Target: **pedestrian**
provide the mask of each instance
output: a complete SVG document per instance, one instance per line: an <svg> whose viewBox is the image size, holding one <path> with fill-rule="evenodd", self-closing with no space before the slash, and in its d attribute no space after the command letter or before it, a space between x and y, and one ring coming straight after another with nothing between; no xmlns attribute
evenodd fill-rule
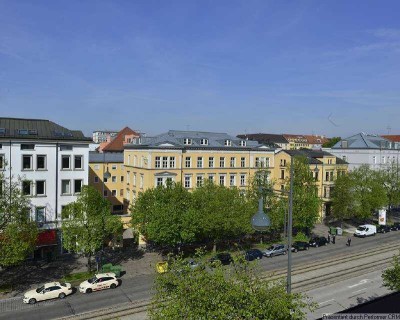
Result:
<svg viewBox="0 0 400 320"><path fill-rule="evenodd" d="M332 244L335 244L335 235L333 235L332 238Z"/></svg>
<svg viewBox="0 0 400 320"><path fill-rule="evenodd" d="M349 237L347 241L347 245L350 246L351 244L351 238Z"/></svg>
<svg viewBox="0 0 400 320"><path fill-rule="evenodd" d="M330 243L331 240L330 235L328 232L327 242Z"/></svg>

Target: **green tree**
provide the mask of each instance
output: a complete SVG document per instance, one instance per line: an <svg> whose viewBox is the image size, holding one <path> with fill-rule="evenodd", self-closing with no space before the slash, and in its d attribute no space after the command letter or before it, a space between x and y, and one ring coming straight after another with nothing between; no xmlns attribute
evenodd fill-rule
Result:
<svg viewBox="0 0 400 320"><path fill-rule="evenodd" d="M337 142L341 141L341 137L333 137L329 139L330 140L326 142L321 146L325 148L330 148L334 146Z"/></svg>
<svg viewBox="0 0 400 320"><path fill-rule="evenodd" d="M175 246L181 243L189 243L197 240L199 234L200 224L199 220L196 216L196 212L192 208L192 198L190 193L179 183L170 183L166 186L158 186L157 188L147 189L145 192L141 193L131 209L132 215L132 223L141 234L147 239L159 245L164 245Z"/></svg>
<svg viewBox="0 0 400 320"><path fill-rule="evenodd" d="M307 158L299 156L295 156L293 162L294 167L293 188L293 227L297 228L308 233L308 230L312 228L318 220L320 215L321 201L318 195L318 189L315 182L315 179L309 165ZM281 197L281 205L278 207L282 210L287 207L288 198ZM286 186L285 190L287 194L290 190L290 173L286 179ZM286 170L290 170L290 166L289 168Z"/></svg>
<svg viewBox="0 0 400 320"><path fill-rule="evenodd" d="M62 222L63 245L67 250L79 253L84 253L88 259L88 271L91 271L91 257L101 248L108 237L116 235L122 231L122 223L119 217L111 214L110 205L109 201L103 198L101 194L94 188L90 186L84 186L76 201L68 205L63 209L62 214L63 221Z"/></svg>
<svg viewBox="0 0 400 320"><path fill-rule="evenodd" d="M391 290L393 290L400 291L400 259L399 255L393 256L393 260L391 266L382 273L383 285Z"/></svg>
<svg viewBox="0 0 400 320"><path fill-rule="evenodd" d="M342 221L353 216L355 212L354 205L354 180L350 174L345 174L337 177L334 188L332 194L332 216L338 220Z"/></svg>
<svg viewBox="0 0 400 320"><path fill-rule="evenodd" d="M219 264L212 266L206 262L200 267L193 269L182 259L179 258L170 262L169 271L156 277L155 282L155 292L149 312L150 319L155 320L175 319L194 320L218 319L222 320L229 319L306 319L306 309L313 310L315 307L315 303L308 302L305 295L298 293L287 294L284 282L261 279L259 271L256 264L237 259L231 268L224 267Z"/></svg>
<svg viewBox="0 0 400 320"><path fill-rule="evenodd" d="M381 169L380 172L383 182L383 186L386 192L387 198L387 205L389 209L400 204L400 168L398 162L391 162L385 169Z"/></svg>
<svg viewBox="0 0 400 320"><path fill-rule="evenodd" d="M254 203L249 202L247 197L240 193L239 189L235 188L227 188L207 181L203 186L195 189L192 194L193 200L193 207L197 215L200 219L200 223L202 230L202 239L212 239L214 243L214 252L216 249L217 243L222 240L241 236L252 232L250 220L256 211Z"/></svg>
<svg viewBox="0 0 400 320"><path fill-rule="evenodd" d="M33 251L36 245L38 230L35 222L31 221L30 214L30 201L28 197L23 195L20 188L21 181L14 181L12 177L7 179L4 174L4 171L0 171L0 266L8 266L17 264L25 259L29 253Z"/></svg>
<svg viewBox="0 0 400 320"><path fill-rule="evenodd" d="M366 219L370 218L373 212L387 205L388 200L382 175L379 171L372 170L368 165L363 165L348 173L353 181L354 209L355 216L361 219Z"/></svg>

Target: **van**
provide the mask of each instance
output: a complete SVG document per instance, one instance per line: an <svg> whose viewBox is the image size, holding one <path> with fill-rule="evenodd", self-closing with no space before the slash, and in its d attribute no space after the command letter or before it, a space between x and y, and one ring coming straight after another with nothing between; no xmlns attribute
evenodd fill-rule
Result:
<svg viewBox="0 0 400 320"><path fill-rule="evenodd" d="M365 225L361 225L357 228L355 234L354 232L354 236L361 237L373 236L376 234L377 230L375 225L371 225L367 224Z"/></svg>

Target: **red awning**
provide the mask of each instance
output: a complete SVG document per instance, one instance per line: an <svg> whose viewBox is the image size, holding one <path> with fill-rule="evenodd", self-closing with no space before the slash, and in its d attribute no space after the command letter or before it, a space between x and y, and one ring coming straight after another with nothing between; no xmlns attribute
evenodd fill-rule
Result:
<svg viewBox="0 0 400 320"><path fill-rule="evenodd" d="M56 230L47 230L45 231L41 231L38 235L37 241L36 245L38 246L57 245Z"/></svg>

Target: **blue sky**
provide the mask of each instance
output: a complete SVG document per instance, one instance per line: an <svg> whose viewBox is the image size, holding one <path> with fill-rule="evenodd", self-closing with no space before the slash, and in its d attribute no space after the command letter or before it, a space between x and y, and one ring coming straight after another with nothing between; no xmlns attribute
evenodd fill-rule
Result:
<svg viewBox="0 0 400 320"><path fill-rule="evenodd" d="M50 119L71 129L79 129L88 134L97 129L120 129L125 126L150 134L157 134L171 129L227 132L233 134L249 132L322 134L346 136L360 132L385 133L400 134L400 1L333 1L232 1L160 1L0 1L0 116Z"/></svg>

